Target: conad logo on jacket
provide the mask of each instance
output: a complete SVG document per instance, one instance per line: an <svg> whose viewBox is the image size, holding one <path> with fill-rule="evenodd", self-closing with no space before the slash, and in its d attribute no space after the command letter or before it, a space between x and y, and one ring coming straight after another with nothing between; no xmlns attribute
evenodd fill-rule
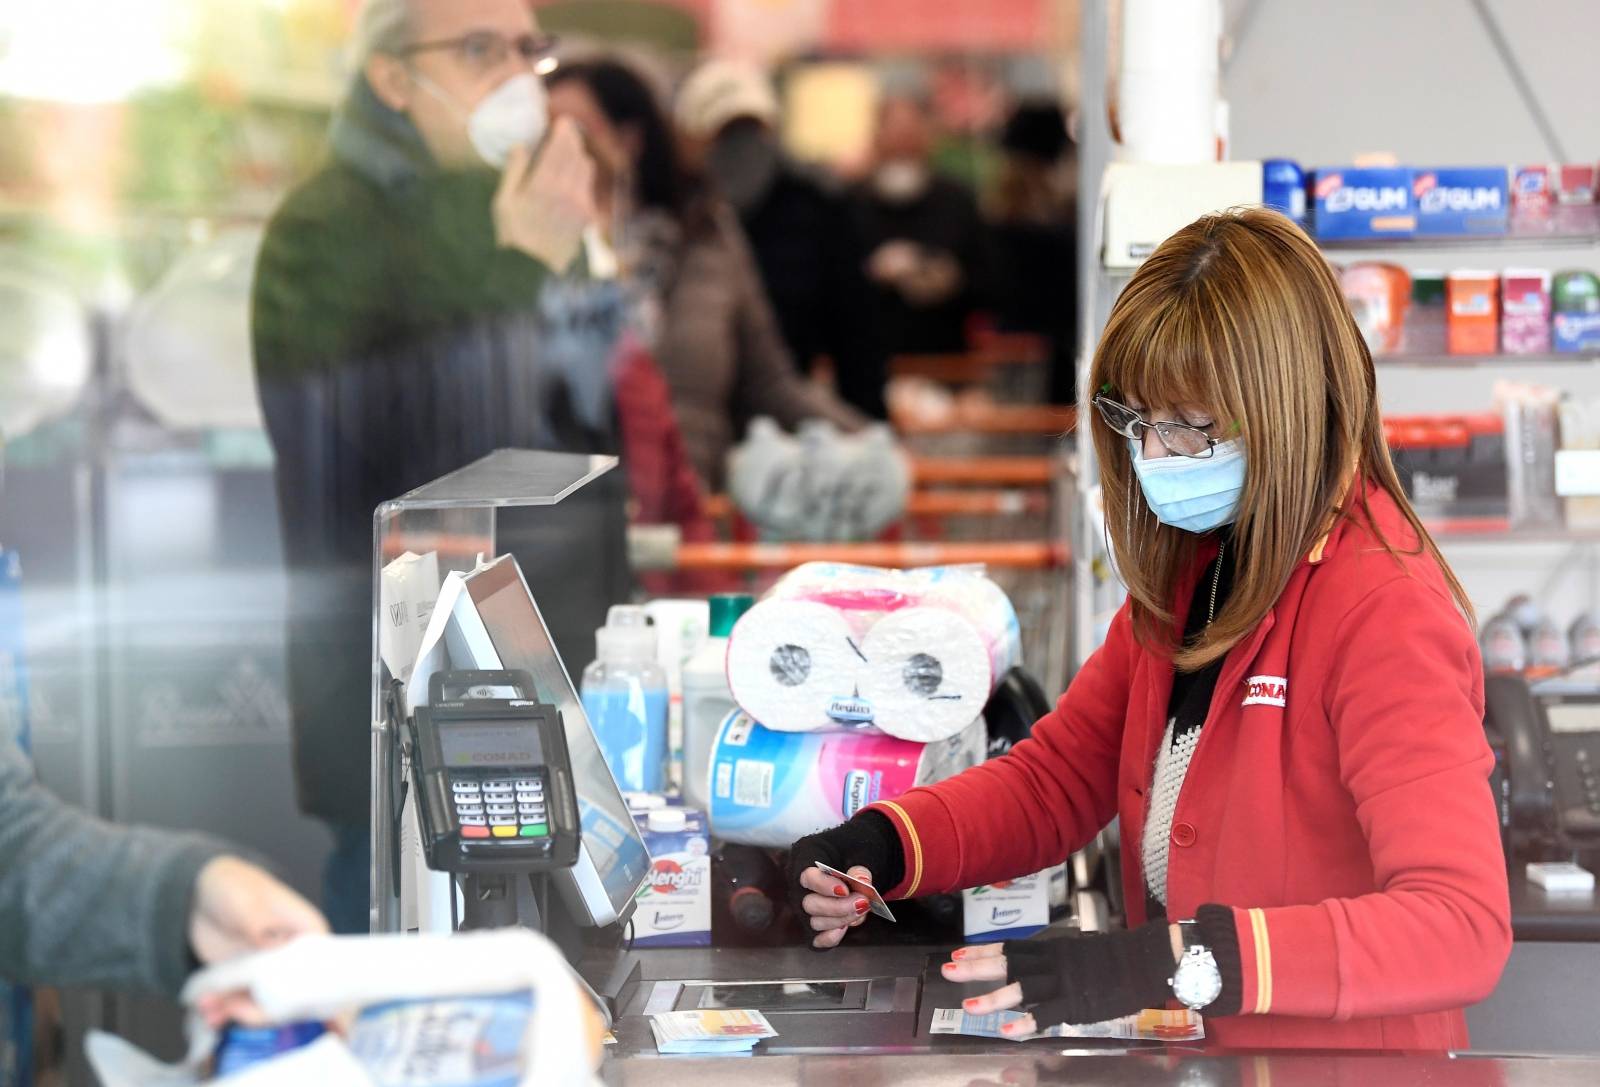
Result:
<svg viewBox="0 0 1600 1087"><path fill-rule="evenodd" d="M1287 681L1285 677L1269 676L1253 676L1247 682L1247 695L1242 704L1244 706L1257 705L1286 706Z"/></svg>

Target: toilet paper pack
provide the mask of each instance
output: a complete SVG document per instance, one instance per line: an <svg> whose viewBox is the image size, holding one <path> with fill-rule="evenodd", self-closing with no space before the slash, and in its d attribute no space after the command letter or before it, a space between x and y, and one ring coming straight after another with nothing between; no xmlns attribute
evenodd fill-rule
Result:
<svg viewBox="0 0 1600 1087"><path fill-rule="evenodd" d="M1021 661L1020 626L1009 597L977 565L904 570L812 562L792 570L732 629L728 657L729 685L740 708L774 731L874 730L904 740L933 743L960 734L977 718L1001 676Z"/></svg>
<svg viewBox="0 0 1600 1087"><path fill-rule="evenodd" d="M923 744L871 733L785 733L765 728L743 712L734 712L723 723L713 750L711 820L713 833L721 840L770 848L786 848L800 837L841 823L871 803L895 798L915 787L941 781L983 761L986 734L981 718L956 736L935 743Z"/></svg>

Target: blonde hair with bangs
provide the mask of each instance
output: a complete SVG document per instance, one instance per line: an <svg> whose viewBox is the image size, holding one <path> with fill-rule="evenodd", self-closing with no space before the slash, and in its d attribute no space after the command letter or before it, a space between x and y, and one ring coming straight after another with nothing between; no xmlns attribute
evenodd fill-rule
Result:
<svg viewBox="0 0 1600 1087"><path fill-rule="evenodd" d="M1172 236L1139 268L1113 307L1092 363L1089 391L1154 405L1195 405L1211 412L1221 432L1244 442L1247 469L1233 534L1238 565L1228 602L1197 641L1180 645L1173 604L1179 581L1195 559L1199 536L1156 521L1134 477L1128 441L1094 418L1092 434L1101 469L1107 529L1116 562L1133 600L1135 631L1141 643L1169 652L1179 670L1193 671L1223 656L1258 625L1280 596L1292 572L1338 518L1355 512L1342 506L1348 493L1371 521L1363 486L1351 488L1352 474L1375 483L1396 501L1426 551L1438 562L1456 600L1471 621L1471 602L1403 493L1384 438L1372 358L1349 310L1334 272L1314 243L1291 221L1274 211L1252 208L1207 215Z"/></svg>

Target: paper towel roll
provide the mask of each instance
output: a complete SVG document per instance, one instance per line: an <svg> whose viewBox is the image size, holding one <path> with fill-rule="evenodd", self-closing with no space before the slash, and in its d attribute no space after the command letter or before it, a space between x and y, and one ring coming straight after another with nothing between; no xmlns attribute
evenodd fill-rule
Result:
<svg viewBox="0 0 1600 1087"><path fill-rule="evenodd" d="M982 761L985 745L984 725L978 720L954 737L934 744L921 744L869 733L787 733L766 729L740 711L726 717L715 744L711 769L711 821L713 834L722 841L784 849L800 837L841 823L872 802L894 798L915 787L946 779Z"/></svg>
<svg viewBox="0 0 1600 1087"><path fill-rule="evenodd" d="M870 728L898 738L920 742L944 740L972 723L1001 676L1021 661L1019 622L1007 595L976 566L904 571L813 562L790 572L735 628L730 638L729 679L736 702L756 719L775 731L815 731Z"/></svg>
<svg viewBox="0 0 1600 1087"><path fill-rule="evenodd" d="M1216 0L1124 0L1117 117L1126 161L1175 163L1216 161L1219 46L1222 27L1221 4Z"/></svg>
<svg viewBox="0 0 1600 1087"><path fill-rule="evenodd" d="M727 666L730 688L738 705L757 719L783 720L791 732L838 728L849 723L828 716L829 707L844 709L844 703L856 694L859 683L859 645L844 615L837 609L813 600L769 599L759 603L741 617L730 637Z"/></svg>

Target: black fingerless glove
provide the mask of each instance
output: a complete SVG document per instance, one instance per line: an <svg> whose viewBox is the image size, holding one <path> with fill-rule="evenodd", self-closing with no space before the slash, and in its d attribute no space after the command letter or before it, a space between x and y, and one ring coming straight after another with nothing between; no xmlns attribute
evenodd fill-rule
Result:
<svg viewBox="0 0 1600 1087"><path fill-rule="evenodd" d="M1176 967L1167 923L1154 922L1130 931L1082 933L1004 943L1008 983L1020 984L1024 1008L1031 1011L1040 1028L1061 1024L1088 1024L1131 1014L1150 1007L1164 1007L1173 994L1168 983Z"/></svg>
<svg viewBox="0 0 1600 1087"><path fill-rule="evenodd" d="M800 903L808 892L800 883L802 872L820 862L845 873L854 866L866 867L871 874L874 887L886 892L904 880L904 856L898 832L887 817L875 811L862 811L845 824L798 839L790 849L787 882L789 900L797 916L805 916Z"/></svg>
<svg viewBox="0 0 1600 1087"><path fill-rule="evenodd" d="M1093 1023L1167 1005L1173 997L1170 981L1176 969L1169 922L1157 920L1132 931L1079 933L1004 943L1009 982L1020 983L1024 1007L1031 1011L1041 1029L1052 1025ZM1212 952L1223 981L1222 993L1203 1010L1209 1015L1235 1015L1239 1010L1241 991L1241 962L1231 909L1208 904L1197 911L1201 942Z"/></svg>

